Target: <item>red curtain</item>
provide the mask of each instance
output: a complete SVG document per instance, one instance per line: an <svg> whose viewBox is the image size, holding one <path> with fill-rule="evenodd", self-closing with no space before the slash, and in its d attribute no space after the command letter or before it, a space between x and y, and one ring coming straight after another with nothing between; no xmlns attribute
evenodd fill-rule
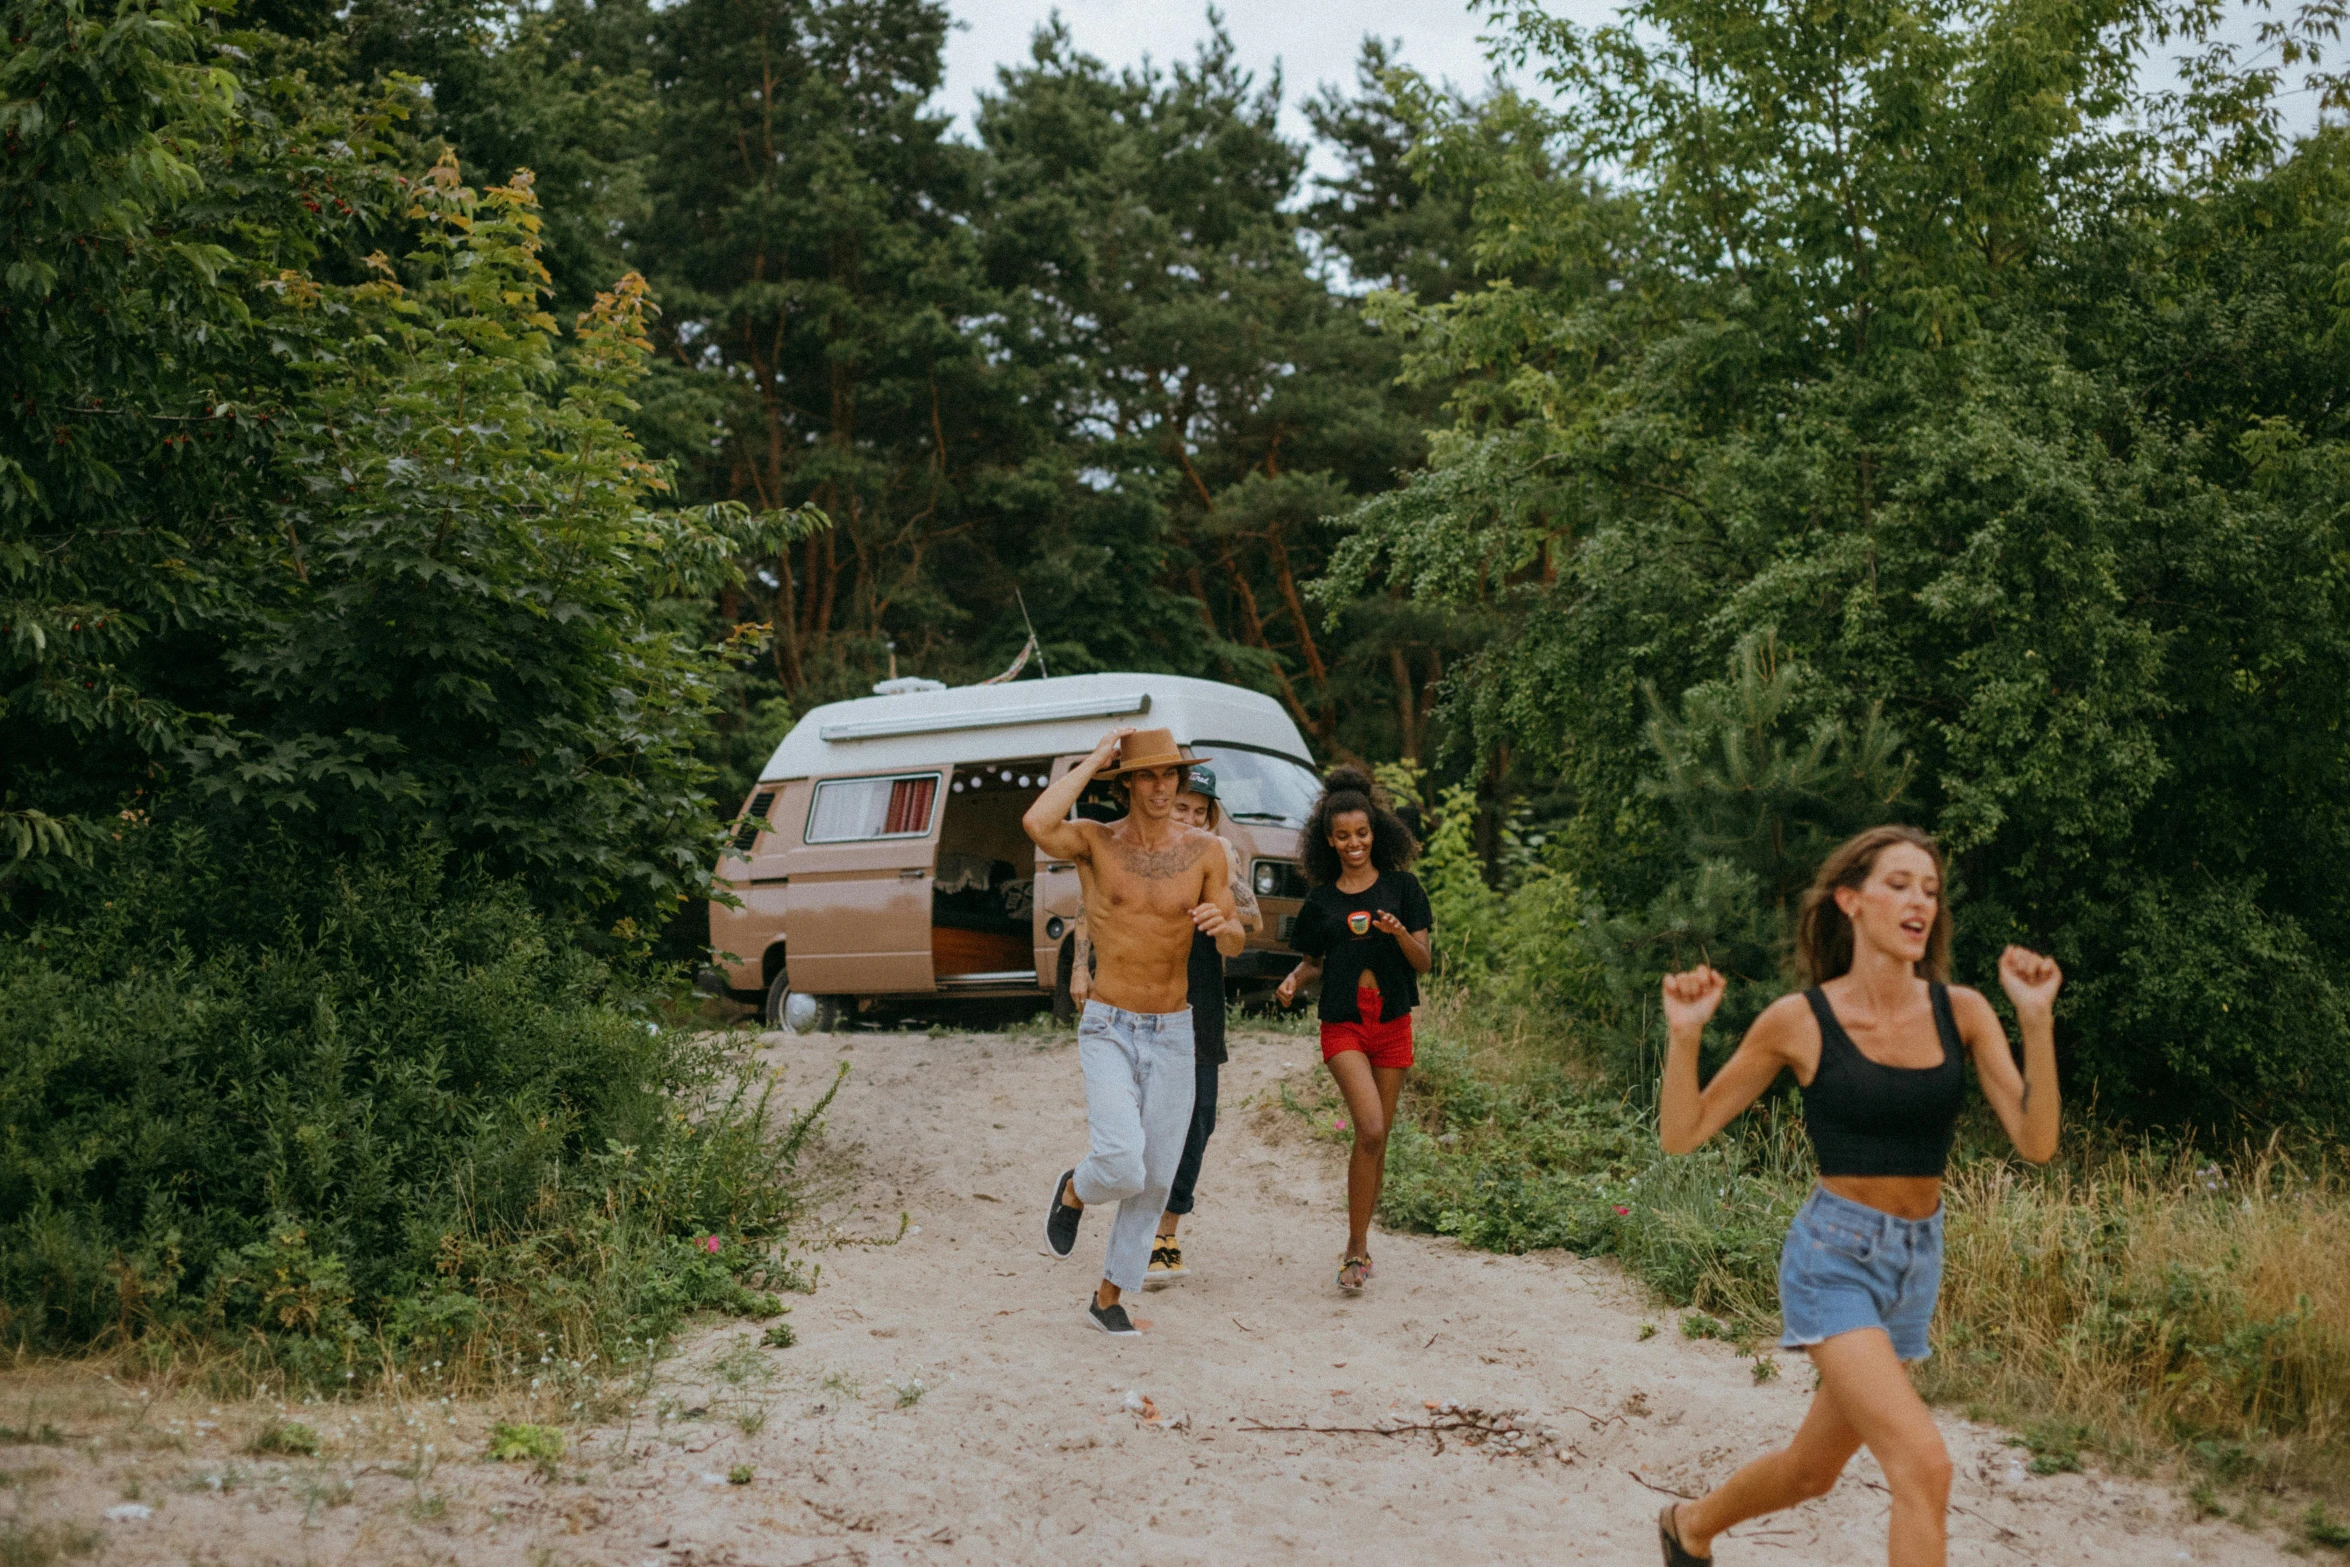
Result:
<svg viewBox="0 0 2350 1567"><path fill-rule="evenodd" d="M883 830L885 834L918 833L926 831L935 787L935 779L926 777L917 779L901 779L893 782Z"/></svg>

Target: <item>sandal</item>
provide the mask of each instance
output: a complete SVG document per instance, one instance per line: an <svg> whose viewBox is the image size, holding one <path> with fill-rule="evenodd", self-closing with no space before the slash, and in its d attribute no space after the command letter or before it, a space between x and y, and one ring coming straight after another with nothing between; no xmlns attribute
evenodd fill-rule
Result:
<svg viewBox="0 0 2350 1567"><path fill-rule="evenodd" d="M1678 1502L1666 1505L1660 1513L1658 1521L1659 1536L1663 1551L1664 1567L1709 1567L1713 1559L1709 1556L1701 1557L1690 1552L1681 1544L1675 1519Z"/></svg>
<svg viewBox="0 0 2350 1567"><path fill-rule="evenodd" d="M1372 1261L1368 1256L1343 1256L1337 1278L1338 1287L1347 1293L1358 1294L1373 1276L1374 1268Z"/></svg>

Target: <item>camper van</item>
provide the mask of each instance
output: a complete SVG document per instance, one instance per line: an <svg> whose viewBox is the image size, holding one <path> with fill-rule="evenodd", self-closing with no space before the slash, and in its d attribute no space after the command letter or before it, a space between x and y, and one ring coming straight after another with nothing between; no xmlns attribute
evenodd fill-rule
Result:
<svg viewBox="0 0 2350 1567"><path fill-rule="evenodd" d="M893 685L928 687L821 706L806 714L780 744L743 809L741 829L715 874L735 898L710 904L711 941L730 993L760 1005L767 1024L803 1033L828 1029L879 1005L1048 994L1065 1010L1081 889L1073 863L1045 858L1024 834L1020 819L1039 794L1116 726L1164 728L1211 761L1220 783L1221 833L1232 841L1266 919L1226 972L1236 990L1270 987L1294 963L1285 948L1305 891L1296 846L1319 783L1298 730L1272 698L1226 684L1171 675L1104 673L952 689L910 680ZM1106 784L1079 801L1078 813L1106 816L1114 810Z"/></svg>

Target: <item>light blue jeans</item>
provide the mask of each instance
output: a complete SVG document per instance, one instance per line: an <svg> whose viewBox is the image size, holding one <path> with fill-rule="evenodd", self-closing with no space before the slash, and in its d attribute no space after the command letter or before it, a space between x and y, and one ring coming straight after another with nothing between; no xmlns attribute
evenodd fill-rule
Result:
<svg viewBox="0 0 2350 1567"><path fill-rule="evenodd" d="M1089 1208L1113 1202L1119 1205L1110 1229L1103 1277L1124 1292L1142 1288L1152 1243L1189 1130L1195 1091L1193 1024L1190 1009L1164 1014L1137 1014L1089 999L1079 1026L1079 1061L1084 1076L1090 1149L1071 1181L1077 1197Z"/></svg>

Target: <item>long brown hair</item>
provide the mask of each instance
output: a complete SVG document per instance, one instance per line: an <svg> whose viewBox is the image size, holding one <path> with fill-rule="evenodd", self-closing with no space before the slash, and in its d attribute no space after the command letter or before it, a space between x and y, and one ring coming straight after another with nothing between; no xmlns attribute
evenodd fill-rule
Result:
<svg viewBox="0 0 2350 1567"><path fill-rule="evenodd" d="M1925 951L1916 966L1919 976L1935 982L1948 982L1953 923L1949 908L1943 854L1934 838L1921 830L1897 824L1870 828L1845 841L1826 858L1802 900L1796 930L1795 957L1798 972L1807 987L1847 974L1855 957L1852 925L1833 897L1837 888L1858 888L1866 882L1883 850L1902 843L1922 850L1932 859L1937 877L1943 882Z"/></svg>

